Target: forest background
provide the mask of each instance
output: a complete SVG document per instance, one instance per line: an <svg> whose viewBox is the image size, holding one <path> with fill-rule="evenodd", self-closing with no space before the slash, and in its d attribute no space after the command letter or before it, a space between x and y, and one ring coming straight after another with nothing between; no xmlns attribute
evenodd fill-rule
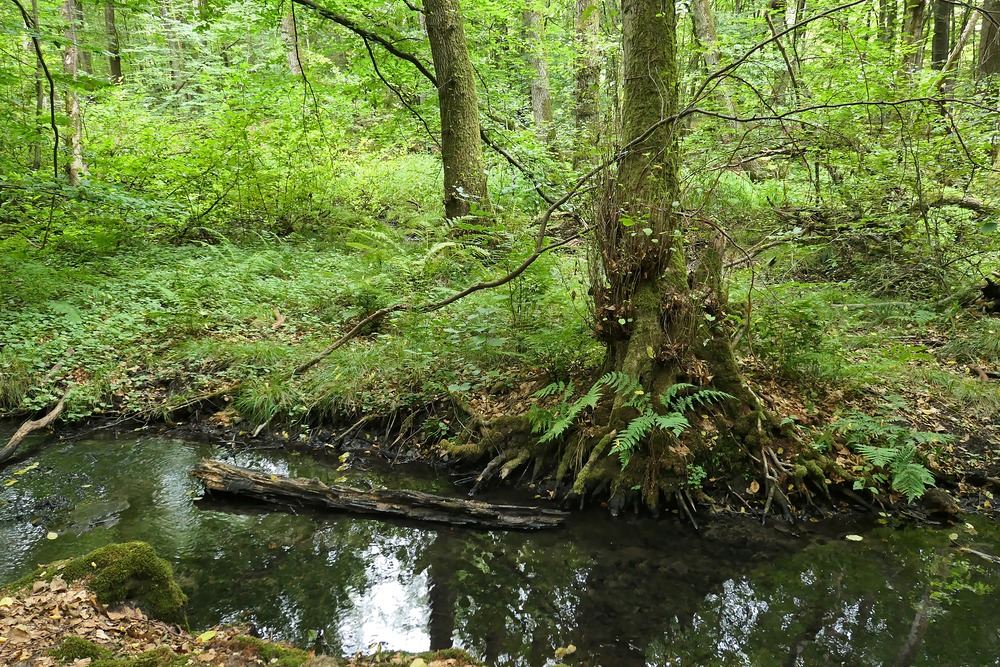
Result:
<svg viewBox="0 0 1000 667"><path fill-rule="evenodd" d="M10 416L58 412L59 420L180 421L202 413L219 427L306 443L341 439L357 427L409 458L462 455L488 463L479 483L524 472L581 494L604 489L657 506L663 494L692 509L714 485L750 501L814 496L833 481L883 500L916 498L936 479L961 490L974 485L979 506L989 506L997 475L995 418L1000 406L995 295L1000 48L1000 4L913 0L688 3L500 0L367 2L362 0L271 2L11 2L0 6L0 409ZM629 127L629 85L628 18L641 10L669 21L671 70L657 73L678 95L650 118L670 120L664 173L676 170L663 229L615 205L614 230L645 243L668 231L679 248L720 247L719 309L700 309L693 333L707 328L733 346L739 364L738 399L766 417L767 441L755 440L738 462L719 449L704 414L727 399L712 395L720 373L687 359L656 392L663 408L641 404L643 376L620 375L630 353L614 348L633 334L633 315L601 304L614 280L599 236L615 178L623 179L640 133ZM437 7L457 20L472 75L472 115L442 103L450 66L431 46ZM474 150L449 154L449 132L475 117ZM667 345L647 346L652 362L666 365ZM602 417L601 388L618 396ZM450 174L443 161L470 159Z"/></svg>

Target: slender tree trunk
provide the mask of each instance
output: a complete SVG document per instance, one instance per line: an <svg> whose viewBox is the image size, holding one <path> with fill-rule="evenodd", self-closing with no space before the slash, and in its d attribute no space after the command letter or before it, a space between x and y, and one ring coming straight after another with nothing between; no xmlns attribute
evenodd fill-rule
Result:
<svg viewBox="0 0 1000 667"><path fill-rule="evenodd" d="M951 37L951 22L953 11L952 0L934 0L934 16L932 46L932 68L938 70L942 69L948 58L951 47L950 41Z"/></svg>
<svg viewBox="0 0 1000 667"><path fill-rule="evenodd" d="M70 82L65 93L65 109L69 119L70 129L66 136L66 142L69 159L66 166L68 179L71 186L75 187L79 185L81 176L85 171L82 155L82 123L79 99L74 87L78 78L79 66L79 56L77 22L77 3L73 0L64 0L62 7L62 14L66 24L64 36L66 43L63 55L63 68Z"/></svg>
<svg viewBox="0 0 1000 667"><path fill-rule="evenodd" d="M424 0L427 31L437 80L441 125L441 144L445 192L444 201L446 217L453 219L469 215L473 202L481 210L489 209L489 203L481 144L475 74L468 52L459 0Z"/></svg>
<svg viewBox="0 0 1000 667"><path fill-rule="evenodd" d="M709 0L692 0L690 7L694 36L701 50L703 59L706 67L710 72L716 71L719 67L721 60L721 55L718 48L718 38ZM717 89L724 102L727 112L732 116L738 116L736 108L725 81L722 81ZM735 130L737 123L731 120L730 124Z"/></svg>
<svg viewBox="0 0 1000 667"><path fill-rule="evenodd" d="M120 44L115 13L114 0L105 0L105 23L107 38L109 66L109 78L111 82L117 84L123 81L121 56L120 55Z"/></svg>
<svg viewBox="0 0 1000 667"><path fill-rule="evenodd" d="M879 0L878 10L879 32L879 39L893 51L894 47L897 17L897 4L898 0Z"/></svg>
<svg viewBox="0 0 1000 667"><path fill-rule="evenodd" d="M174 25L173 10L170 0L160 0L160 13L164 22L164 33L166 37L170 54L170 64L172 87L173 92L178 93L182 90L185 84L183 47L177 36Z"/></svg>
<svg viewBox="0 0 1000 667"><path fill-rule="evenodd" d="M575 0L575 27L576 49L574 66L575 70L575 120L577 136L573 162L575 167L588 163L596 152L599 139L600 108L599 103L600 77L600 64L598 46L600 18L597 0Z"/></svg>
<svg viewBox="0 0 1000 667"><path fill-rule="evenodd" d="M915 72L921 65L923 58L923 30L926 7L926 0L905 0L905 18L903 32L904 51L903 58L904 71Z"/></svg>
<svg viewBox="0 0 1000 667"><path fill-rule="evenodd" d="M78 44L79 69L80 69L89 75L93 73L91 53L87 50L80 48L79 44L80 38L80 33L83 33L85 28L85 20L84 9L82 0L74 0L74 9L77 20Z"/></svg>
<svg viewBox="0 0 1000 667"><path fill-rule="evenodd" d="M286 46L287 52L287 60L289 65L290 73L294 76L300 76L303 71L299 56L298 38L296 22L293 11L291 11L283 15L281 23L281 31L282 39Z"/></svg>
<svg viewBox="0 0 1000 667"><path fill-rule="evenodd" d="M984 19L980 35L980 48L978 66L979 78L992 77L1000 74L1000 0L986 0L983 6Z"/></svg>
<svg viewBox="0 0 1000 667"><path fill-rule="evenodd" d="M527 60L534 73L530 86L531 101L533 118L536 130L539 136L547 145L552 146L555 141L555 129L552 123L553 114L548 67L544 47L544 19L539 11L532 9L524 12L524 22L526 30Z"/></svg>
<svg viewBox="0 0 1000 667"><path fill-rule="evenodd" d="M31 44L31 52L36 64L34 73L35 89L35 109L36 113L35 122L36 128L41 126L41 118L45 110L44 75L41 62L38 58ZM33 146L32 159L32 171L38 171L41 167L41 162L43 143L39 132L39 138ZM38 0L32 0L31 7L33 24L38 27L39 21Z"/></svg>

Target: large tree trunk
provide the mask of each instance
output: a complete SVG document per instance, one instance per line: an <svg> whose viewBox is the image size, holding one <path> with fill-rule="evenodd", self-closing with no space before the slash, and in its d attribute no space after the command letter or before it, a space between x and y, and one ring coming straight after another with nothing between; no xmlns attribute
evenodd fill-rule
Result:
<svg viewBox="0 0 1000 667"><path fill-rule="evenodd" d="M111 82L116 84L123 82L122 65L120 51L120 44L116 20L115 9L113 0L105 0L105 23L108 47L109 71L109 78Z"/></svg>
<svg viewBox="0 0 1000 667"><path fill-rule="evenodd" d="M458 0L424 0L427 29L438 87L441 128L441 146L445 192L444 201L446 217L453 219L469 215L473 203L481 210L489 209L489 203L481 144L475 75L467 47L461 9Z"/></svg>
<svg viewBox="0 0 1000 667"><path fill-rule="evenodd" d="M70 185L74 187L79 185L81 176L85 170L82 155L82 124L79 99L74 87L79 74L79 58L77 12L77 3L73 0L64 0L62 7L62 14L66 24L64 36L66 43L63 55L63 69L70 82L66 90L65 99L66 114L69 119L70 129L66 136L66 142L69 158L66 168Z"/></svg>
<svg viewBox="0 0 1000 667"><path fill-rule="evenodd" d="M984 19L981 31L981 38L978 67L978 73L980 77L992 77L1000 74L1000 0L986 0L983 6Z"/></svg>
<svg viewBox="0 0 1000 667"><path fill-rule="evenodd" d="M576 52L575 57L575 120L577 136L573 162L575 167L588 163L596 152L599 139L599 128L600 112L599 101L600 63L598 49L598 40L600 24L598 4L597 0L576 0L575 13Z"/></svg>
<svg viewBox="0 0 1000 667"><path fill-rule="evenodd" d="M621 372L639 381L648 396L658 397L679 381L732 393L739 405L728 414L741 422L726 424L735 436L746 435L746 424L760 422L760 406L739 375L729 337L721 325L726 297L721 288L721 239L702 242L696 255L685 241L685 230L675 205L679 197L678 158L674 122L669 119L676 112L678 75L675 60L675 14L672 0L626 0L622 1L624 85L622 138L628 149L620 161L617 178L612 185L596 228L598 271L592 282L600 338L608 345L607 369ZM653 432L614 481L613 493L641 484L646 505L657 506L661 492L671 494L681 486L692 450L665 431ZM638 414L621 395L610 409L609 422L612 438ZM724 465L739 464L746 453L742 447L734 447ZM589 480L577 477L577 492ZM719 448L716 457L726 458Z"/></svg>
<svg viewBox="0 0 1000 667"><path fill-rule="evenodd" d="M531 101L533 118L536 130L539 136L550 147L555 141L555 132L552 124L553 114L548 66L544 50L544 19L539 11L532 9L524 12L524 21L526 30L527 60L534 73L530 86Z"/></svg>

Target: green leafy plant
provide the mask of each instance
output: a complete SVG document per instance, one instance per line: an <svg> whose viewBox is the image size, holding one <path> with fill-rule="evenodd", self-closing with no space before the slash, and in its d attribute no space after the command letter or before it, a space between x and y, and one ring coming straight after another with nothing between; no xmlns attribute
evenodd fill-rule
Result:
<svg viewBox="0 0 1000 667"><path fill-rule="evenodd" d="M634 408L638 413L616 437L609 453L618 455L622 469L627 467L635 450L647 436L657 430L668 431L678 438L690 425L684 413L696 407L721 402L733 397L727 393L710 389L700 389L690 383L675 383L658 397L659 410L637 379L621 372L612 372L601 377L580 397L571 401L574 391L573 383L555 382L534 393L535 398L560 395L559 404L553 408L544 408L534 404L527 414L534 433L540 434L539 443L559 441L587 408L595 408L603 396L605 388L609 388L618 396L624 399L623 407Z"/></svg>
<svg viewBox="0 0 1000 667"><path fill-rule="evenodd" d="M920 447L950 442L955 438L950 435L915 431L894 418L885 416L873 416L858 412L853 412L831 423L828 430L817 443L820 448L829 447L836 438L842 439L845 445L864 459L863 463L854 468L859 475L854 484L856 491L890 483L892 488L906 496L909 502L922 496L928 486L934 486L935 481L933 475L921 461Z"/></svg>

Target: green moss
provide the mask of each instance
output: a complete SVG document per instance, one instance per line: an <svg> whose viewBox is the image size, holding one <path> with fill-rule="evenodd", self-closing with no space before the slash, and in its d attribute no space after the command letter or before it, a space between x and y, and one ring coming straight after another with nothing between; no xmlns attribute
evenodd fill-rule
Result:
<svg viewBox="0 0 1000 667"><path fill-rule="evenodd" d="M55 658L61 662L70 662L79 659L89 658L95 660L109 658L113 653L108 649L83 638L75 636L69 636L64 638L58 647L49 651L49 655Z"/></svg>
<svg viewBox="0 0 1000 667"><path fill-rule="evenodd" d="M11 584L8 588L12 590L23 588L40 579L49 580L58 573L68 582L86 578L85 585L96 594L99 601L105 605L117 605L129 600L135 600L147 615L155 618L168 621L181 620L181 611L187 599L174 579L170 564L159 557L149 544L142 542L132 542L107 545L76 559L49 564Z"/></svg>
<svg viewBox="0 0 1000 667"><path fill-rule="evenodd" d="M304 651L279 645L248 636L239 636L231 640L230 644L242 650L251 650L266 664L278 667L300 667L310 656Z"/></svg>
<svg viewBox="0 0 1000 667"><path fill-rule="evenodd" d="M452 648L422 653L417 656L423 659L428 663L438 660L438 661L451 659L455 659L469 665L479 665L483 664L474 659L463 649Z"/></svg>

